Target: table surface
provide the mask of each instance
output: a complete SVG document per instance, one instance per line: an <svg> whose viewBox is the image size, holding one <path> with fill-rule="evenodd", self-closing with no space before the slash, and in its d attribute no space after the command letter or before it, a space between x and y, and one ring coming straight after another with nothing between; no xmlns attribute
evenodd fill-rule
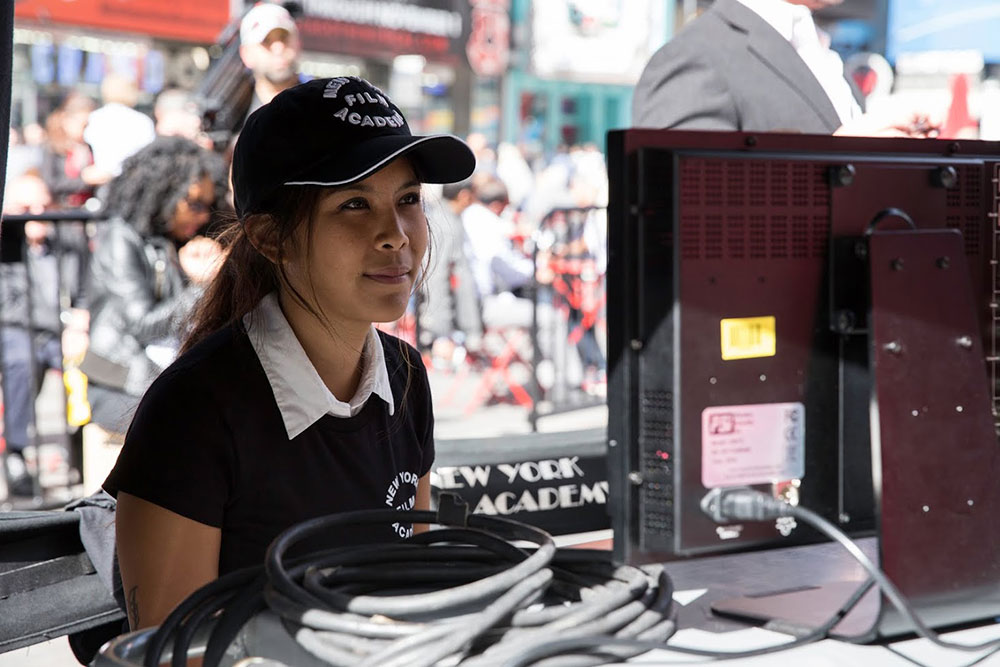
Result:
<svg viewBox="0 0 1000 667"><path fill-rule="evenodd" d="M842 581L862 582L867 578L864 569L837 543L820 544L678 561L664 564L677 592L679 630L670 643L718 651L738 651L790 642L790 636L717 616L709 609L712 602L741 595L767 593ZM890 643L865 645L832 640L825 640L774 654L729 661L722 664L756 665L841 666L923 665L949 667L976 665L1000 667L1000 651L989 655L941 648L924 639L904 638ZM1000 624L985 624L948 633L947 640L971 644L1000 637ZM670 664L700 662L697 658L655 649L630 661L628 665ZM877 543L873 537L857 540L863 550L877 563ZM865 613L873 614L874 606Z"/></svg>

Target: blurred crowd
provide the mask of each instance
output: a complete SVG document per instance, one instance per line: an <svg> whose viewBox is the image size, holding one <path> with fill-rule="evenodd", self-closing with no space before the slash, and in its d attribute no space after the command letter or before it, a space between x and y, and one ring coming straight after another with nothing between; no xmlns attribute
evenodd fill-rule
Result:
<svg viewBox="0 0 1000 667"><path fill-rule="evenodd" d="M11 128L3 213L25 217L4 223L0 263L3 399L8 478L14 493L29 494L21 454L35 438L33 400L47 369L62 371L70 393L71 423L83 425L101 445L119 442L142 391L175 356L187 317L226 250L216 239L234 219L228 173L234 136L219 136L192 90L164 89L150 107L139 107L135 81L110 74L103 79L99 100L71 91L42 123ZM448 373L470 368L503 372L504 384L486 388L497 398L506 390L525 397L524 384L537 389L530 401L602 396L606 389L604 318L608 184L604 156L596 145L567 145L546 153L535 142L492 144L483 134L466 137L479 165L469 180L429 191L424 198L432 239L429 264L409 314L389 327L418 346L432 368ZM953 90L951 106L936 118L908 104L861 105L827 36L813 23L811 10L834 0L718 0L653 56L636 86L632 124L644 127L923 137L962 137L970 128L965 91ZM295 21L279 4L258 4L241 21L239 55L253 82L234 134L252 111L303 79L297 66L301 46ZM69 211L61 221L30 219L53 211ZM513 378L507 372L514 364L529 370L530 377Z"/></svg>
<svg viewBox="0 0 1000 667"><path fill-rule="evenodd" d="M225 251L215 238L233 221L228 162L235 137L222 143L207 136L203 116L191 91L168 87L157 96L149 114L137 107L138 92L133 82L111 74L103 80L99 101L71 91L41 124L11 128L4 198L3 260L0 264L0 309L7 482L12 495L33 494L23 455L35 438L34 400L47 371L63 372L70 395L71 423L83 427L84 458L92 441L102 448L120 441L141 394L176 354L189 314ZM604 265L607 189L604 157L595 146L564 146L551 155L511 144L491 145L481 134L467 137L480 165L471 179L424 196L433 245L422 288L406 318L390 326L419 346L432 367L452 372L464 365L492 366L515 331L526 341L513 357L530 364L532 339L542 352L541 392L570 381L573 391L600 393L605 383L601 288ZM300 79L295 66L299 45L295 25L280 6L263 5L243 23L241 54L255 81L251 111ZM83 483L95 491L104 471L96 471ZM31 220L31 216L56 212L62 220Z"/></svg>

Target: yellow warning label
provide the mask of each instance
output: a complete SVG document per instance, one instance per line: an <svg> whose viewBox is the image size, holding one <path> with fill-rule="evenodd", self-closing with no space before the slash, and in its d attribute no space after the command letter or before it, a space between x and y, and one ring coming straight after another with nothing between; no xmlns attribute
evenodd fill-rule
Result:
<svg viewBox="0 0 1000 667"><path fill-rule="evenodd" d="M776 319L772 316L748 318L733 318L721 320L721 354L723 360L755 358L775 356L776 352Z"/></svg>

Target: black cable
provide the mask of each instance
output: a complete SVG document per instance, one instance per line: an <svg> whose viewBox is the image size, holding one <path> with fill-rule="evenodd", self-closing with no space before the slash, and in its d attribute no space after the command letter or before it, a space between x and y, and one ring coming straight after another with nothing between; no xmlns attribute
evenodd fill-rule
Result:
<svg viewBox="0 0 1000 667"><path fill-rule="evenodd" d="M212 631L206 646L202 663L203 667L218 667L227 649L249 619L266 607L264 600L262 589L264 582L263 577L259 577L236 596L233 602L225 608Z"/></svg>
<svg viewBox="0 0 1000 667"><path fill-rule="evenodd" d="M397 645L369 658L371 664L430 664L458 650L465 644L474 645L477 635L485 634L491 625L503 616L510 616L511 626L532 626L538 624L531 619L534 613L524 609L516 610L504 606L502 599L495 603L499 607L486 609L487 618L481 610L478 617L473 613L463 617L459 628L447 627L442 628L441 623L429 623L413 628L413 632L398 641ZM541 541L541 546L532 555L503 542L498 543L507 561L525 561L538 560L546 551L547 536L539 531L511 522L502 523L498 527L494 518L472 516L469 521L471 526L480 523L483 527L500 528L509 537ZM607 554L602 553L598 559L593 553L580 552L574 555L557 558L560 564L556 569L564 579L583 579L600 574L605 580L611 571ZM489 548L491 540L496 542L495 538L462 529L450 529L419 535L414 538L429 545L445 539L472 541ZM287 577L284 591L275 586L276 580L272 577L272 588L267 591L266 596L271 607L287 618L288 606L294 606L294 602L301 599L301 590L292 590L298 586L288 587ZM318 656L335 662L343 656L340 643L330 641L328 646L322 646L322 636L307 629L295 633L314 654L330 649L336 656L329 653ZM293 539L283 544L280 537L271 547L269 566L278 573L280 561L274 557L293 544L322 529L321 523L315 523L293 532ZM308 576L314 590L307 591L314 596L327 598L326 602L334 602L336 607L346 607L352 611L358 611L353 599L346 602L336 595L317 595L316 586L323 580L315 573ZM334 620L331 610L309 609L299 609L298 614L300 621L305 614L310 614L313 627L326 624ZM538 585L526 580L526 596L535 597L537 593L530 590ZM618 624L624 624L642 615L641 610L635 610L632 616ZM581 566L580 574L566 573L566 567ZM569 605L562 615L575 612L581 607L579 603L575 606ZM550 620L562 617L549 610L541 610ZM454 609L458 609L462 603L448 593L449 603L455 603ZM434 520L425 517L415 516L410 519L415 522L428 522ZM615 582L613 577L611 582L622 590L628 587L623 583ZM624 599L634 599L641 592L634 592ZM469 556L476 553L470 549L464 549ZM618 578L628 580L627 576L618 573ZM436 656L429 653L429 647L435 649ZM593 618L600 615L590 613L588 617ZM641 575L641 571L633 569L635 573ZM465 633L461 628L469 628ZM596 600L587 604L594 605ZM377 520L386 520L384 516ZM391 562L391 557L384 560Z"/></svg>
<svg viewBox="0 0 1000 667"><path fill-rule="evenodd" d="M865 236L869 236L876 231L880 222L890 217L896 217L907 223L911 230L916 230L917 226L912 218L908 213L901 209L896 207L889 207L880 211L870 220L865 232Z"/></svg>
<svg viewBox="0 0 1000 667"><path fill-rule="evenodd" d="M335 589L317 590L318 578L312 575L310 594L321 599L331 608L365 615L384 614L396 619L461 610L470 607L481 607L475 623L452 623L446 628L433 625L400 639L361 664L395 665L430 665L460 650L479 634L510 614L525 600L536 598L538 590L545 589L553 574L545 568L556 551L551 536L533 527L488 517L473 516L468 518L471 527L493 527L513 538L535 542L539 546L535 552L527 555L504 544L500 550L517 557L515 563L494 575L462 585L416 594L388 596L350 595ZM274 593L301 601L301 591L282 564L282 555L295 544L329 528L347 523L369 523L399 521L430 523L436 520L435 514L418 512L402 514L394 511L378 510L326 517L291 528L276 539L268 551L266 566ZM485 547L501 545L495 538L472 531L451 530L444 537L457 539L461 534ZM318 643L308 647L321 659L332 659Z"/></svg>
<svg viewBox="0 0 1000 667"><path fill-rule="evenodd" d="M218 599L210 599L206 600L188 616L175 634L172 650L171 667L186 667L190 645L197 631L208 618L230 602L238 594L238 590L221 594Z"/></svg>
<svg viewBox="0 0 1000 667"><path fill-rule="evenodd" d="M549 562L555 552L555 546L549 534L524 524L504 525L507 530L512 531L516 539L533 541L539 545L538 550L523 561L495 576L465 585L428 593L394 597L344 595L334 590L327 591L324 601L335 608L362 614L382 614L398 618L417 613L443 609L469 603L502 593ZM374 510L333 515L305 522L286 530L268 548L265 565L270 583L278 591L292 597L298 596L301 589L289 576L282 562L286 551L299 542L329 529L341 526L399 521L401 516L415 523L432 523L438 518L431 512L400 513L394 510ZM501 520L489 517L473 516L468 519L486 527Z"/></svg>
<svg viewBox="0 0 1000 667"><path fill-rule="evenodd" d="M650 641L596 636L591 632L583 632L578 636L543 642L525 648L502 663L504 667L522 667L552 656L587 648L600 648L607 649L615 647L635 651L661 650L720 660L742 659L784 651L826 638L832 630L857 604L876 582L875 578L869 578L853 592L845 602L826 622L802 636L781 644L744 651L716 651L671 645L659 640ZM729 519L760 520L788 514L791 506L762 494L742 494L743 489L727 494L719 488L709 493L702 502L702 509L718 522ZM781 509L782 515L763 517L766 512ZM771 500L781 504L780 508L772 504Z"/></svg>
<svg viewBox="0 0 1000 667"><path fill-rule="evenodd" d="M856 605L874 584L874 580L868 579L856 589L844 604L824 623L808 633L789 642L743 651L717 651L672 645L659 641L637 640L583 636L557 640L538 645L522 652L508 661L503 663L503 667L523 667L550 656L587 647L620 647L644 651L659 650L719 660L742 659L781 652L823 639Z"/></svg>
<svg viewBox="0 0 1000 667"><path fill-rule="evenodd" d="M183 662L190 641L202 627L213 623L203 657L204 667L215 667L250 619L266 607L276 614L294 642L305 651L336 666L427 667L445 660L486 667L496 665L513 653L557 636L600 632L615 636L666 640L673 633L671 585L662 568L651 573L611 562L608 553L556 549L551 537L539 529L506 519L474 515L466 517L451 510L459 525L416 534L405 542L341 547L290 558L291 550L334 528L375 523L440 523L449 518L426 512L374 510L321 517L290 528L271 543L264 566L231 573L195 592L168 617L147 644L146 664L159 664L167 640L174 639L174 662ZM595 665L611 657L621 659L637 654L637 648L588 650L558 660L565 665Z"/></svg>
<svg viewBox="0 0 1000 667"><path fill-rule="evenodd" d="M918 617L910 604L889 578L882 572L850 537L822 516L806 508L795 506L761 492L745 487L728 489L714 489L702 500L702 507L710 516L739 520L769 520L783 516L791 516L804 521L843 546L848 552L868 573L899 613L911 623L918 635L943 648L974 652L1000 648L1000 638L970 645L943 640Z"/></svg>
<svg viewBox="0 0 1000 667"><path fill-rule="evenodd" d="M892 604L914 627L918 635L943 648L972 652L977 652L988 649L993 650L1000 648L1000 638L970 645L944 640L918 617L906 598L888 578L849 537L826 519L812 511L801 507L794 507L791 515L806 522L841 544L864 568L875 581Z"/></svg>
<svg viewBox="0 0 1000 667"><path fill-rule="evenodd" d="M204 603L217 601L232 591L237 591L255 578L262 570L262 566L254 566L231 572L207 584L190 595L176 607L159 626L150 639L145 650L144 667L159 667L164 649L167 643L187 617Z"/></svg>
<svg viewBox="0 0 1000 667"><path fill-rule="evenodd" d="M177 607L150 639L144 664L157 665L168 640L174 638L174 664L180 662L198 629L220 610L202 660L205 667L215 667L248 620L267 606L278 615L301 648L333 665L411 667L451 660L470 667L521 666L544 660L547 667L579 667L628 658L653 649L716 659L746 658L782 651L825 638L875 583L924 638L944 647L975 652L1000 646L1000 639L971 646L943 641L921 622L892 583L849 538L822 517L750 489L713 490L702 502L703 510L717 520L762 520L784 515L799 518L842 544L872 575L825 624L789 642L748 651L718 652L667 644L675 631L670 581L662 567L649 572L611 562L606 552L559 551L545 532L510 520L472 515L461 526L425 532L402 543L338 548L287 559L290 548L333 527L374 523L433 523L442 519L430 512L364 511L318 518L288 529L269 546L265 566L233 572L205 586ZM535 549L520 548L505 540L533 541Z"/></svg>

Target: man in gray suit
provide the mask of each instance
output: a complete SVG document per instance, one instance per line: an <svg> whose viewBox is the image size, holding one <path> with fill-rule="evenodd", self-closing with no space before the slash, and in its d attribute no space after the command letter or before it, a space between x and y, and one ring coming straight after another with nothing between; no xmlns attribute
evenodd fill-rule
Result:
<svg viewBox="0 0 1000 667"><path fill-rule="evenodd" d="M635 89L632 124L637 127L685 129L762 131L794 131L827 135L862 115L843 76L842 64L815 29L810 10L839 0L716 0L710 8L652 56Z"/></svg>

